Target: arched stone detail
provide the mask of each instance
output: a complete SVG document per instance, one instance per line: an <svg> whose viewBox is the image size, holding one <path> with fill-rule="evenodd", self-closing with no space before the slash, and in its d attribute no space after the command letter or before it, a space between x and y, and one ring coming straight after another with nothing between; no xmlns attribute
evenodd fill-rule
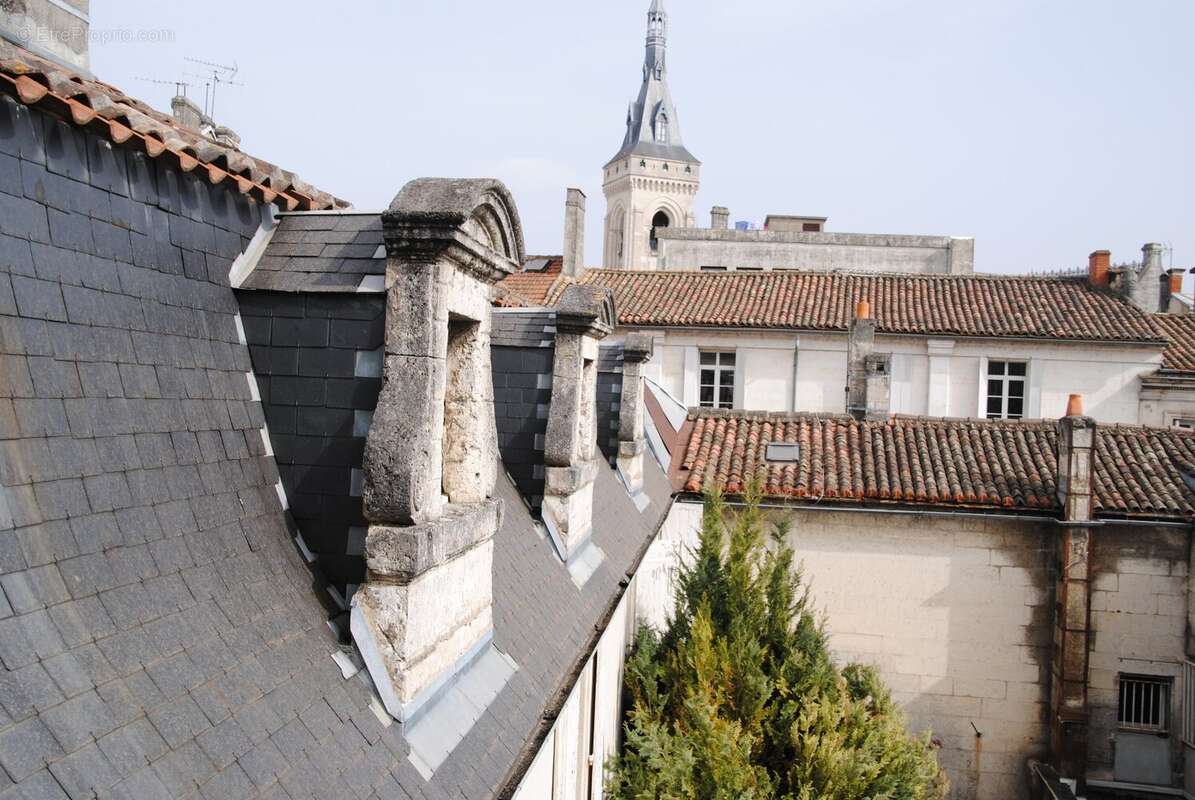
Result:
<svg viewBox="0 0 1195 800"><path fill-rule="evenodd" d="M367 581L354 596L351 630L389 712L409 721L443 682L476 654L492 632L492 540L502 517L501 501L492 498L496 479L497 445L490 357L491 299L494 284L517 268L524 255L522 227L510 192L496 180L418 179L407 184L382 216L387 255L387 302L383 383L365 448L364 513L370 524L366 542ZM451 603L437 594L439 583L456 586Z"/></svg>

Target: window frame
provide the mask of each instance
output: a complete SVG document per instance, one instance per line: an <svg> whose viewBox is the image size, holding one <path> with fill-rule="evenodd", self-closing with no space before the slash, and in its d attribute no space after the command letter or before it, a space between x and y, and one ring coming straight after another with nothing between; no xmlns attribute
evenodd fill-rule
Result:
<svg viewBox="0 0 1195 800"><path fill-rule="evenodd" d="M1181 696L1182 704L1180 711L1182 726L1180 733L1182 743L1188 747L1195 748L1195 702L1191 699L1195 697L1195 663L1184 658L1182 670Z"/></svg>
<svg viewBox="0 0 1195 800"><path fill-rule="evenodd" d="M734 408L737 388L737 370L738 366L737 351L728 349L698 349L697 401L700 408ZM707 387L712 390L712 400L708 403L704 401L702 394ZM713 382L704 381L705 371L713 371ZM730 402L722 402L723 391L728 389L730 393ZM706 363L707 356L713 357L714 363ZM729 383L723 379L729 374ZM729 364L724 360L729 356Z"/></svg>
<svg viewBox="0 0 1195 800"><path fill-rule="evenodd" d="M1024 360L997 358L987 358L984 365L983 383L981 387L983 401L982 405L983 417L990 420L1022 420L1028 417L1028 410L1030 379L1030 361ZM1020 413L1013 415L1010 410L1011 403L1018 400L1021 405ZM1015 383L1020 383L1020 396L1013 396L1010 390ZM992 394L992 382L1000 382L1000 394ZM992 401L997 399L1000 404L1000 412L991 411ZM1022 373L1016 376L1011 369L1015 366L1022 367ZM993 365L1001 365L1002 371L998 374L993 374Z"/></svg>
<svg viewBox="0 0 1195 800"><path fill-rule="evenodd" d="M1173 730L1173 703L1175 682L1174 677L1133 673L1117 673L1117 693L1118 697L1116 717L1117 730L1121 732L1162 736L1169 736ZM1126 688L1132 686L1157 687L1161 694L1161 702L1154 702L1157 708L1153 709L1160 721L1151 722L1141 721L1145 716L1153 716L1149 708L1142 709L1139 705L1149 702L1149 698L1144 694L1130 698L1130 713L1126 715L1126 703L1125 696ZM1137 718L1126 720L1126 716Z"/></svg>

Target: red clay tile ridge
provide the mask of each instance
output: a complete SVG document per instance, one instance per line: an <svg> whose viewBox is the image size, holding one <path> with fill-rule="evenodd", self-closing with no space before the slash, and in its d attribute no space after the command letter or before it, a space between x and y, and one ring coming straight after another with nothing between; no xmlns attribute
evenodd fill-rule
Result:
<svg viewBox="0 0 1195 800"><path fill-rule="evenodd" d="M882 421L862 421L843 415L692 409L689 414L687 443L673 461L685 492L696 493L714 487L730 495L740 494L752 477L761 480L766 496L784 501L991 510L1054 515L1060 510L1056 494L1058 423L1054 421L1003 421L895 416ZM1139 426L1097 426L1094 462L1094 501L1100 517L1190 521L1195 515L1195 494L1186 482L1195 474L1195 432ZM766 451L771 441L800 444L799 460L794 463L767 462ZM1081 402L1067 411L1082 413Z"/></svg>
<svg viewBox="0 0 1195 800"><path fill-rule="evenodd" d="M661 272L591 269L578 278L579 283L612 288L623 326L758 329L846 332L859 302L866 299L880 334L900 334L1147 343L1162 343L1164 339L1147 315L1111 290L1094 288L1085 278L1052 278L1005 275L970 275L966 276L802 271L739 272ZM548 293L544 302L550 306L559 297L561 280Z"/></svg>
<svg viewBox="0 0 1195 800"><path fill-rule="evenodd" d="M274 204L285 211L303 211L345 208L350 204L316 188L294 174L195 131L108 84L72 72L11 43L0 41L0 91L76 126L102 135L118 146L143 151L152 159L164 159L181 171L200 174L212 185L225 185L262 203Z"/></svg>

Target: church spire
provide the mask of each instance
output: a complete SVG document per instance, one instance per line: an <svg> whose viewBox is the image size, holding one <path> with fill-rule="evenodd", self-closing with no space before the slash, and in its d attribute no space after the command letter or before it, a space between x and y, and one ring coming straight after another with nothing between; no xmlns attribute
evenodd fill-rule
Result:
<svg viewBox="0 0 1195 800"><path fill-rule="evenodd" d="M653 0L648 13L648 24L646 44L646 55L644 69L644 77L645 81L653 74L657 80L663 80L666 70L666 55L667 13L664 7L663 0Z"/></svg>
<svg viewBox="0 0 1195 800"><path fill-rule="evenodd" d="M675 107L672 101L667 81L666 52L668 17L663 0L652 0L647 16L646 50L643 71L643 83L637 100L632 102L628 111L623 145L615 159L628 155L643 155L696 163L696 159L683 146Z"/></svg>

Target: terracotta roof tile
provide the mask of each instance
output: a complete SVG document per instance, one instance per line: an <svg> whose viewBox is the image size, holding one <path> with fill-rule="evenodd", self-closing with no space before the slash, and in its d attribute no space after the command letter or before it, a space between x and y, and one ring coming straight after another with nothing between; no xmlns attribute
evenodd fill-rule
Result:
<svg viewBox="0 0 1195 800"><path fill-rule="evenodd" d="M1004 276L948 276L830 273L791 271L714 273L710 272L638 272L618 270L589 270L579 282L613 288L622 325L763 328L845 331L858 301L869 300L881 332L1090 340L1160 341L1162 337L1150 323L1149 316L1115 294L1091 287L1085 280L1076 278ZM555 287L546 298L553 302L560 290Z"/></svg>
<svg viewBox="0 0 1195 800"><path fill-rule="evenodd" d="M846 416L703 410L690 412L691 431L685 448L678 456L684 491L696 493L715 486L730 494L740 493L753 475L763 480L766 496L827 502L884 502L933 506L971 506L1027 511L1056 511L1057 422L1049 421L994 421L896 417L882 421L858 421ZM1195 432L1128 426L1098 426L1095 465L1096 508L1101 515L1156 518L1188 518L1195 513L1195 496L1182 477L1195 474ZM800 443L799 463L767 463L765 455L769 442Z"/></svg>
<svg viewBox="0 0 1195 800"><path fill-rule="evenodd" d="M349 204L310 185L294 174L246 154L234 147L217 142L103 82L81 76L10 43L0 41L0 91L13 96L26 105L35 106L61 119L104 136L119 146L141 149L152 158L167 158L184 173L202 169L201 173L213 185L225 183L243 194L250 194L262 203L274 203L284 210L315 210L345 207Z"/></svg>
<svg viewBox="0 0 1195 800"><path fill-rule="evenodd" d="M497 305L511 307L533 307L546 305L546 299L561 275L563 262L562 256L547 257L541 256L532 256L525 259L522 271L511 274L499 282L495 295ZM547 267L538 271L529 271L526 266L532 262L548 258Z"/></svg>
<svg viewBox="0 0 1195 800"><path fill-rule="evenodd" d="M1154 314L1153 319L1155 325L1168 341L1168 346L1164 353L1163 368L1176 371L1195 371L1195 315Z"/></svg>

